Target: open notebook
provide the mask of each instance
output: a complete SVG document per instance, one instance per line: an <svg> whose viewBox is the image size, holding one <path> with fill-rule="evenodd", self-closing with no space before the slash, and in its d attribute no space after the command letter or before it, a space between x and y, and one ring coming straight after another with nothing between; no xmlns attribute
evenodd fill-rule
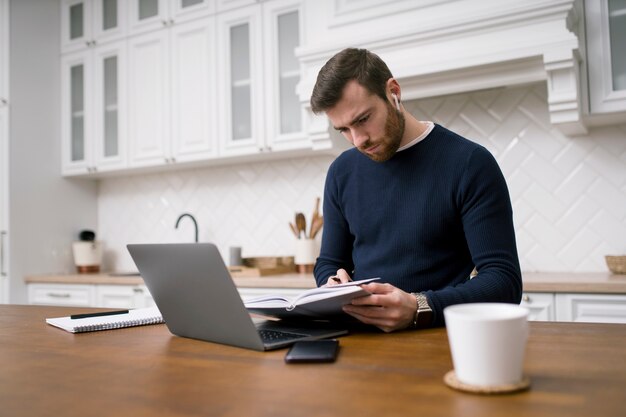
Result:
<svg viewBox="0 0 626 417"><path fill-rule="evenodd" d="M88 332L94 331L115 329L128 327L164 323L162 315L157 307L148 307L129 310L128 313L122 314L73 319L70 317L46 318L46 322L51 325L73 333Z"/></svg>
<svg viewBox="0 0 626 417"><path fill-rule="evenodd" d="M249 312L262 315L280 318L292 318L303 317L325 319L344 314L342 308L345 305L350 303L352 299L371 294L361 287L362 284L374 281L381 278L370 278L357 281L353 281L328 287L320 287L307 290L292 299L279 295L271 295L245 300L245 306Z"/></svg>

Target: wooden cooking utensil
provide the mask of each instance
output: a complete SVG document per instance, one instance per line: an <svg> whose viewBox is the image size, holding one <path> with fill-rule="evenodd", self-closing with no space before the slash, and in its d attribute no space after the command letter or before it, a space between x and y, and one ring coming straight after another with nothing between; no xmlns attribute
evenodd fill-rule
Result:
<svg viewBox="0 0 626 417"><path fill-rule="evenodd" d="M296 227L292 222L289 222L290 229L291 229L294 234L296 238L299 238L299 232Z"/></svg>
<svg viewBox="0 0 626 417"><path fill-rule="evenodd" d="M313 238L313 229L316 222L316 219L320 217L319 214L319 210L320 198L318 197L317 196L315 206L312 214L310 227L309 236L311 238Z"/></svg>
<svg viewBox="0 0 626 417"><path fill-rule="evenodd" d="M323 225L323 217L319 216L313 220L311 227L310 238L313 239L321 229Z"/></svg>
<svg viewBox="0 0 626 417"><path fill-rule="evenodd" d="M298 232L298 237L302 239L302 238L306 238L306 220L304 214L300 212L298 212L295 219L296 223L296 227L299 233Z"/></svg>

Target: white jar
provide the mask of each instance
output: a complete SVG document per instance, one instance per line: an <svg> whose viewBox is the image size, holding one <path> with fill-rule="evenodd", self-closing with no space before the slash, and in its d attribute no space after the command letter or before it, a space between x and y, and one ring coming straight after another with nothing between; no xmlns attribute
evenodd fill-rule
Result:
<svg viewBox="0 0 626 417"><path fill-rule="evenodd" d="M72 244L74 260L78 273L96 273L100 271L100 267L102 260L102 243L99 241L77 241Z"/></svg>

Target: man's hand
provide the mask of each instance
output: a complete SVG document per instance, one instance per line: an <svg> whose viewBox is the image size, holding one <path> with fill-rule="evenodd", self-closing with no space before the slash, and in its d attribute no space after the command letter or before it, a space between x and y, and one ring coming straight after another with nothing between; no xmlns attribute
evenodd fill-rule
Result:
<svg viewBox="0 0 626 417"><path fill-rule="evenodd" d="M357 298L353 300L351 304L346 305L342 308L346 313L356 318L364 323L373 325L386 332L403 329L411 325L413 321L417 307L417 302L414 296L395 287L389 284L371 283L362 285L362 287L372 295Z"/></svg>
<svg viewBox="0 0 626 417"><path fill-rule="evenodd" d="M328 278L327 283L323 286L332 286L340 284L349 282L351 281L351 277L350 276L345 269L338 269L336 275L335 275Z"/></svg>

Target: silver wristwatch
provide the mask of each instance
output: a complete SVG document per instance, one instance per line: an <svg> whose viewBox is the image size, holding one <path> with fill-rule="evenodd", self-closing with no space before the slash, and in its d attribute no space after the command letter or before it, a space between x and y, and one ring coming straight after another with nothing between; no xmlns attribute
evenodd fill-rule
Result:
<svg viewBox="0 0 626 417"><path fill-rule="evenodd" d="M417 306L413 321L412 328L421 328L430 327L432 323L432 319L433 313L431 308L428 302L428 298L422 293L410 293L415 297L417 302Z"/></svg>

